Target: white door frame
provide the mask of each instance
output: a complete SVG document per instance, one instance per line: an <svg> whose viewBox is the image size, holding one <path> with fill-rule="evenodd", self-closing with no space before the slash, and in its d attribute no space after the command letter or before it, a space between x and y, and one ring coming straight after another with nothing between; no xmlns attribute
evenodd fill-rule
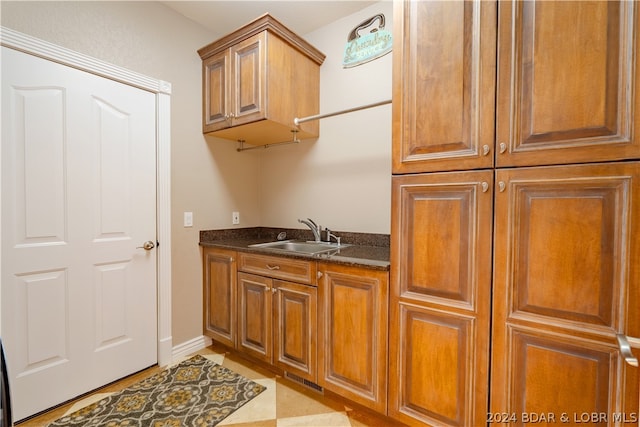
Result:
<svg viewBox="0 0 640 427"><path fill-rule="evenodd" d="M156 95L156 150L157 208L157 239L159 243L157 250L157 302L158 312L157 323L158 333L157 352L159 365L164 366L172 362L171 308L171 248L170 195L170 106L171 84L161 80L157 80L129 70L16 31L0 26L0 45L36 56L151 92ZM2 317L0 312L0 331ZM0 263L0 277L2 267ZM0 208L2 202L0 197Z"/></svg>

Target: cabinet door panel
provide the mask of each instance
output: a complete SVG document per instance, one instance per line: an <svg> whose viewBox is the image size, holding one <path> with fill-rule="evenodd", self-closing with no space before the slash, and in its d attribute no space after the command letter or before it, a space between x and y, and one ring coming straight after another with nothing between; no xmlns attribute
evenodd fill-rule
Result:
<svg viewBox="0 0 640 427"><path fill-rule="evenodd" d="M272 279L238 272L238 311L239 317L238 348L246 353L270 363L272 359L272 328L271 324L272 316L271 299Z"/></svg>
<svg viewBox="0 0 640 427"><path fill-rule="evenodd" d="M264 104L266 97L266 54L265 49L266 33L262 32L253 36L233 47L231 51L231 56L233 63L234 89L233 125L235 126L254 121L265 117Z"/></svg>
<svg viewBox="0 0 640 427"><path fill-rule="evenodd" d="M492 412L518 412L524 403L537 402L531 411L563 413L574 407L567 404L579 392L584 399L580 410L611 412L638 412L638 369L625 365L618 349L616 334L626 334L633 343L638 343L640 328L640 271L636 261L640 253L640 228L634 220L640 211L640 162L628 163L525 168L497 171L496 179L502 191L496 194L496 216L493 331ZM558 388L559 375L574 374L571 386Z"/></svg>
<svg viewBox="0 0 640 427"><path fill-rule="evenodd" d="M530 413L545 414L554 413L559 418L563 412L571 415L570 419L574 422L574 414L593 413L613 414L616 410L615 403L615 392L609 388L612 383L616 387L622 386L617 371L619 362L615 356L615 348L590 344L589 342L563 341L561 337L548 336L535 332L511 330L511 339L513 343L512 352L500 357L503 361L507 357L510 363L509 382L512 386L513 393L510 397L511 407L516 414Z"/></svg>
<svg viewBox="0 0 640 427"><path fill-rule="evenodd" d="M386 414L387 379L388 282L388 272L351 267L339 266L332 264L320 264L319 269L322 273L322 284L319 288L322 307L320 338L320 357L319 376L320 384L328 389L382 413Z"/></svg>
<svg viewBox="0 0 640 427"><path fill-rule="evenodd" d="M274 362L283 369L313 382L317 382L316 373L316 327L317 305L317 291L315 287L280 281L275 280L274 323Z"/></svg>
<svg viewBox="0 0 640 427"><path fill-rule="evenodd" d="M393 173L399 173L491 167L493 163L495 100L496 4L490 1L457 2L397 1L394 10L393 165Z"/></svg>
<svg viewBox="0 0 640 427"><path fill-rule="evenodd" d="M636 35L640 16L635 10L638 6L636 2L596 1L554 2L541 1L513 2L500 2L499 64L497 124L497 139L502 148L496 158L499 166L571 163L632 158L640 156L640 141L636 136L640 120L640 115L633 113L640 108L640 68L636 66L638 48Z"/></svg>
<svg viewBox="0 0 640 427"><path fill-rule="evenodd" d="M235 347L236 335L236 252L224 250L205 248L203 252L204 264L204 334L230 347Z"/></svg>
<svg viewBox="0 0 640 427"><path fill-rule="evenodd" d="M395 374L399 393L394 393L391 405L396 413L408 415L412 418L431 425L467 425L474 407L472 394L475 368L473 354L475 349L474 330L476 325L472 317L457 316L404 303L399 304L399 333L398 340L400 349ZM480 368L483 373L487 370Z"/></svg>
<svg viewBox="0 0 640 427"><path fill-rule="evenodd" d="M230 126L229 115L230 108L228 104L229 97L228 90L229 83L228 79L229 73L229 56L226 52L207 59L203 63L204 92L203 103L203 132L209 132L220 129Z"/></svg>
<svg viewBox="0 0 640 427"><path fill-rule="evenodd" d="M480 425L485 423L488 400L488 381L491 287L493 176L491 170L466 172L436 173L393 177L392 185L392 223L391 270L390 372L389 415L408 424L425 423L435 425Z"/></svg>

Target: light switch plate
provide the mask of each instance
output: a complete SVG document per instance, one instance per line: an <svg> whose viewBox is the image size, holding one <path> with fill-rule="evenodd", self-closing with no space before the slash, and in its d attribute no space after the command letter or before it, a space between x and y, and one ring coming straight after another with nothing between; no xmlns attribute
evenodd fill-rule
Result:
<svg viewBox="0 0 640 427"><path fill-rule="evenodd" d="M184 212L184 227L192 227L193 225L193 213L191 212Z"/></svg>

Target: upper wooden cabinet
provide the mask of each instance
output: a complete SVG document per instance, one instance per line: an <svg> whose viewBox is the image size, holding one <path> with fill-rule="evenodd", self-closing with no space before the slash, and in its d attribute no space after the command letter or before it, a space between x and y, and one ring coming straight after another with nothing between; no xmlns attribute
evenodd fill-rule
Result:
<svg viewBox="0 0 640 427"><path fill-rule="evenodd" d="M494 149L496 28L496 6L494 2L458 2L396 1L394 6L393 123L393 173L407 173L492 167Z"/></svg>
<svg viewBox="0 0 640 427"><path fill-rule="evenodd" d="M606 1L554 2L539 1L512 2L503 1L499 7L497 118L497 166L538 165L589 162L635 158L640 157L640 139L637 135L640 125L640 68L638 64L638 40L636 35L640 27L640 15L636 9L639 3Z"/></svg>
<svg viewBox="0 0 640 427"><path fill-rule="evenodd" d="M640 110L640 68L637 64L638 41L636 35L640 26L637 2L582 1L578 2L515 1L489 2L414 2L396 1L394 13L393 174L515 166L530 166L628 159L640 157L640 141L636 135L640 126L640 116L634 112Z"/></svg>
<svg viewBox="0 0 640 427"><path fill-rule="evenodd" d="M320 66L326 56L269 15L265 14L238 30L198 50L203 63L203 132L222 138L243 141L249 144L262 145L319 136L319 125L317 121L309 121L296 126L293 119L319 114L319 100Z"/></svg>

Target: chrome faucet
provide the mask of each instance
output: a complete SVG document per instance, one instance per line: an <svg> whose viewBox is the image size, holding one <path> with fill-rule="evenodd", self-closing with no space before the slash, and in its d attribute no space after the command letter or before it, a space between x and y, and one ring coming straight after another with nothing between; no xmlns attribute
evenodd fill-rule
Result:
<svg viewBox="0 0 640 427"><path fill-rule="evenodd" d="M315 242L321 242L321 227L317 225L314 221L309 218L307 218L307 220L298 219L298 222L302 223L308 226L313 233L315 240Z"/></svg>

